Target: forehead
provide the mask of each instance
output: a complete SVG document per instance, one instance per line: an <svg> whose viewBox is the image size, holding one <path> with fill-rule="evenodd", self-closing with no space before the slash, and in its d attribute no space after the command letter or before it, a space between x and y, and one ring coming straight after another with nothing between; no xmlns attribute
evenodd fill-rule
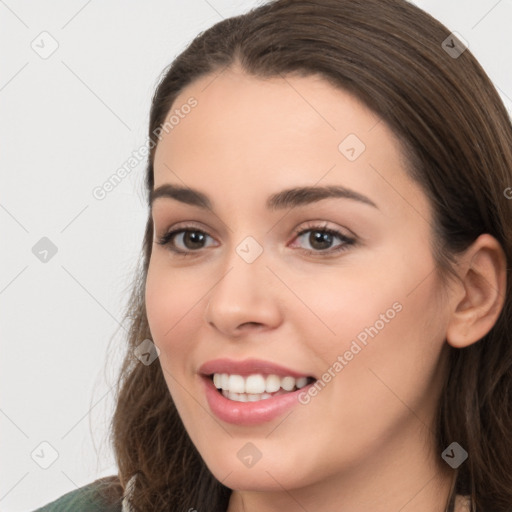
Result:
<svg viewBox="0 0 512 512"><path fill-rule="evenodd" d="M285 77L259 78L235 69L225 71L218 75L207 75L188 86L179 94L167 115L169 134L167 147L183 142L182 138L194 137L203 144L213 142L217 147L221 141L225 146L231 141L243 141L245 147L263 145L267 147L272 142L275 147L285 149L291 144L296 144L305 139L317 144L323 140L326 147L337 149L338 144L347 134L354 133L364 142L370 142L374 138L382 138L382 131L373 138L370 133L381 120L354 96L343 90L334 87L318 75L303 77L291 75ZM193 100L196 104L192 109L188 106ZM386 136L393 139L393 134L389 131ZM302 150L296 146L295 151Z"/></svg>
<svg viewBox="0 0 512 512"><path fill-rule="evenodd" d="M171 121L168 133L164 132L156 150L154 159L155 187L170 182L201 188L217 185L229 195L229 190L236 190L238 196L246 196L248 201L255 194L286 188L293 184L305 186L323 182L335 183L365 192L392 207L403 193L414 201L424 202L421 192L406 174L404 157L399 140L381 119L352 94L335 87L319 76L289 76L261 79L235 69L203 77L185 88L176 99L166 119Z"/></svg>

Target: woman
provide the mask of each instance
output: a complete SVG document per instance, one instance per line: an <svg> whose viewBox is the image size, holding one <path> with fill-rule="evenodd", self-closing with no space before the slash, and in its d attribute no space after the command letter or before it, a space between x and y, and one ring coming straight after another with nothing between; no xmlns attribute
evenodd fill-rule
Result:
<svg viewBox="0 0 512 512"><path fill-rule="evenodd" d="M198 36L167 70L154 94L149 125L150 149L146 179L149 209L141 266L126 315L131 321L129 348L120 377L111 437L119 469L119 478L103 479L61 498L74 510L183 510L240 512L287 510L500 512L512 509L511 318L512 202L512 128L508 114L488 77L462 41L425 12L402 0L276 0L238 17L224 20ZM57 501L41 510L59 510Z"/></svg>

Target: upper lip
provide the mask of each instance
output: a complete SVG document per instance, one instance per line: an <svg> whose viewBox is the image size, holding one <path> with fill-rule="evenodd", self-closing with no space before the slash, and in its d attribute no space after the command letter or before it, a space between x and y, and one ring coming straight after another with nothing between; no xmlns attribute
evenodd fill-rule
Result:
<svg viewBox="0 0 512 512"><path fill-rule="evenodd" d="M305 377L313 377L309 374L305 374L272 362L254 358L238 361L226 358L207 361L199 369L199 373L206 375L210 375L216 373L224 373L245 376L257 373L267 374L265 375L274 374L282 377L291 376L296 378Z"/></svg>

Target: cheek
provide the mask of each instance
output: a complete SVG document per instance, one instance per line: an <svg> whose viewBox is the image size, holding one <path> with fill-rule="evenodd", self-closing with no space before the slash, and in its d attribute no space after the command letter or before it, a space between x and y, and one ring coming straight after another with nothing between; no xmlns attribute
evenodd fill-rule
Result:
<svg viewBox="0 0 512 512"><path fill-rule="evenodd" d="M194 308L201 294L194 293L191 289L190 280L185 281L165 266L154 261L150 263L146 280L145 297L147 318L153 342L160 349L159 360L166 383L171 396L182 417L188 418L192 412L188 411L191 406L188 394L182 391L187 388L188 382L193 371L193 362L189 356L194 350L194 344L198 337L193 331L200 325L199 307Z"/></svg>
<svg viewBox="0 0 512 512"><path fill-rule="evenodd" d="M146 311L149 325L154 342L159 346L163 340L166 332L171 329L174 323L171 316L176 310L174 300L175 294L171 292L170 285L174 286L174 283L170 283L168 278L158 270L158 266L153 263L154 257L152 256L148 270L145 292L145 299Z"/></svg>
<svg viewBox="0 0 512 512"><path fill-rule="evenodd" d="M392 425L408 417L412 410L427 423L435 403L438 389L441 379L437 372L443 345L442 318L437 314L438 306L435 302L435 291L430 282L425 282L412 293L380 288L378 300L361 302L359 310L352 310L345 321L340 320L339 329L343 334L335 350L331 350L331 366L339 355L344 356L343 369L336 374L335 383L332 389L334 402L342 404L352 414L346 419L348 431L357 432L364 438L372 438L379 430L384 432ZM368 411L374 411L373 422L368 423ZM337 422L333 415L332 422Z"/></svg>
<svg viewBox="0 0 512 512"><path fill-rule="evenodd" d="M397 396L418 404L435 379L444 339L445 319L443 313L443 306L436 294L439 284L434 277L430 260L419 263L416 267L407 266L395 255L394 259L379 258L379 265L369 265L340 272L339 278L330 277L329 282L324 282L323 278L315 279L315 287L306 284L296 291L315 314L308 313L306 321L303 307L295 320L303 326L301 338L308 344L308 355L311 361L316 360L324 381L334 384L326 384L334 395L335 402L350 405L349 410L358 412L352 417L361 420L373 406L379 410L384 406L389 412L401 406Z"/></svg>
<svg viewBox="0 0 512 512"><path fill-rule="evenodd" d="M146 312L153 341L161 351L160 358L163 366L169 369L173 369L171 364L178 365L180 356L185 350L185 345L190 348L190 340L194 338L189 331L194 325L198 325L198 319L199 307L194 308L201 294L194 292L191 280L180 279L180 272L173 272L155 258L156 262L151 260L146 281L145 296ZM172 352L173 358L168 358L168 352Z"/></svg>
<svg viewBox="0 0 512 512"><path fill-rule="evenodd" d="M301 337L307 343L313 339L316 353L335 354L342 353L350 348L352 339L358 338L362 344L370 337L366 330L375 325L379 332L383 330L399 316L406 293L401 278L406 278L395 271L394 278L387 279L388 273L382 270L382 266L358 265L358 266L330 269L324 274L315 276L314 284L309 280L293 285L294 292L301 300L292 314L296 316L291 322L301 325L303 329L307 329L310 333Z"/></svg>

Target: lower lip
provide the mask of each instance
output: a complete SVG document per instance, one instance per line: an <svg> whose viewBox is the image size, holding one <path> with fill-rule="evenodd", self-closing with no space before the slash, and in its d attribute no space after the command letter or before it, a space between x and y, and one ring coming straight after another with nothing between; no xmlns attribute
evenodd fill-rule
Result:
<svg viewBox="0 0 512 512"><path fill-rule="evenodd" d="M298 403L298 398L299 394L308 390L310 386L314 385L314 382L298 390L281 395L253 402L241 402L228 399L221 394L214 385L212 380L205 376L201 376L204 383L207 401L212 412L220 419L226 422L234 424L247 426L254 425L270 421Z"/></svg>

